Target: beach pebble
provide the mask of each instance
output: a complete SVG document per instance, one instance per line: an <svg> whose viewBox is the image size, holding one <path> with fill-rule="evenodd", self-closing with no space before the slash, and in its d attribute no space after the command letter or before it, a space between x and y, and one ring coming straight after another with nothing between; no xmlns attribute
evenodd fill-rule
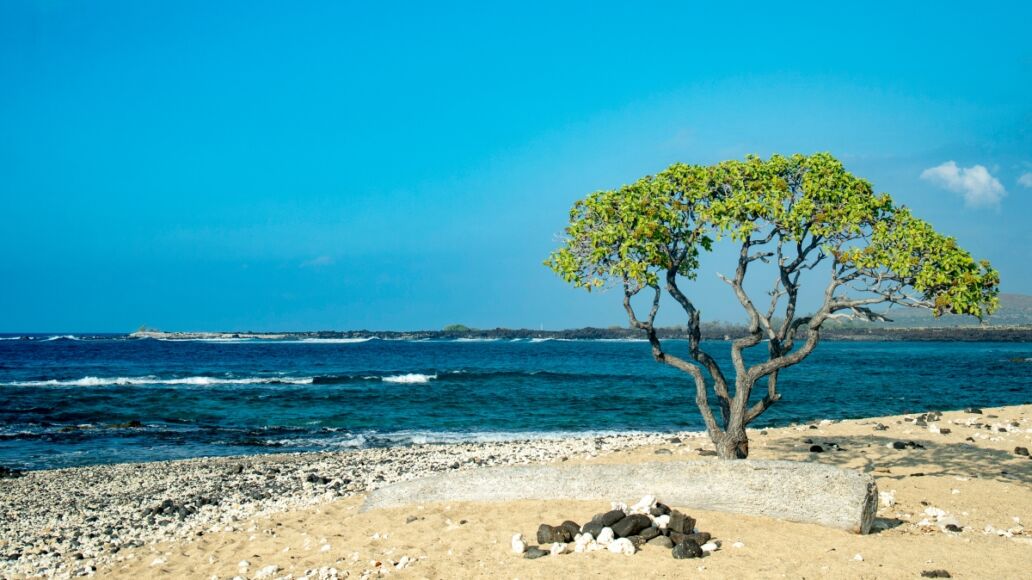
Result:
<svg viewBox="0 0 1032 580"><path fill-rule="evenodd" d="M733 548L740 549L745 547L745 544L739 541L738 542L734 542L732 545Z"/></svg>
<svg viewBox="0 0 1032 580"><path fill-rule="evenodd" d="M602 524L603 527L608 527L626 517L626 513L620 509L615 509L601 515L601 516L597 521Z"/></svg>
<svg viewBox="0 0 1032 580"><path fill-rule="evenodd" d="M550 552L543 550L536 546L532 546L527 549L524 553L524 557L528 559L536 559L550 554Z"/></svg>
<svg viewBox="0 0 1032 580"><path fill-rule="evenodd" d="M691 540L686 540L675 545L671 552L674 559L686 559L702 557L703 555L703 551L699 544Z"/></svg>
<svg viewBox="0 0 1032 580"><path fill-rule="evenodd" d="M523 538L522 534L517 533L512 537L511 542L511 547L514 553L522 554L527 550L527 546Z"/></svg>
<svg viewBox="0 0 1032 580"><path fill-rule="evenodd" d="M864 561L864 559L862 555L858 553L854 555L853 560L856 561L860 561L860 562Z"/></svg>
<svg viewBox="0 0 1032 580"><path fill-rule="evenodd" d="M705 552L712 552L716 551L719 547L717 543L713 542L708 542L701 545L701 549Z"/></svg>
<svg viewBox="0 0 1032 580"><path fill-rule="evenodd" d="M632 514L613 524L611 528L616 537L625 538L629 536L635 535L639 532L652 526L652 521L647 515L641 514Z"/></svg>
<svg viewBox="0 0 1032 580"><path fill-rule="evenodd" d="M557 542L552 544L549 551L552 556L560 555L566 553L568 550L568 543L563 543Z"/></svg>
<svg viewBox="0 0 1032 580"><path fill-rule="evenodd" d="M655 546L668 549L673 548L674 544L670 538L666 536L661 535L647 541L647 545Z"/></svg>
<svg viewBox="0 0 1032 580"><path fill-rule="evenodd" d="M607 549L611 552L619 554L633 555L636 550L632 542L626 538L619 538L608 544Z"/></svg>

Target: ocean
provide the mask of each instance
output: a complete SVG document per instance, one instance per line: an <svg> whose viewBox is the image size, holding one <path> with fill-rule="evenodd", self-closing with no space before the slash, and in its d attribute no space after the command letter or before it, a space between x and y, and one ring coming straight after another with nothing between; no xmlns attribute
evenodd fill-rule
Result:
<svg viewBox="0 0 1032 580"><path fill-rule="evenodd" d="M107 463L263 453L349 449L378 446L702 429L690 377L652 360L647 342L623 340L316 340L211 340L169 341L118 336L0 335L0 465L25 470ZM1025 343L823 342L807 360L780 375L781 400L752 425L760 428L825 418L835 419L1032 402L1032 345ZM730 368L729 343L714 341L704 345ZM685 354L685 341L666 341L669 352Z"/></svg>

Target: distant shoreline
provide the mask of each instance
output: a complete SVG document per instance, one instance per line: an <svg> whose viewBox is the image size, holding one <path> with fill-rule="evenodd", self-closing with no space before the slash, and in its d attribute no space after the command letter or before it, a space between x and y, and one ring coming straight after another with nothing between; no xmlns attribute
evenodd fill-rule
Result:
<svg viewBox="0 0 1032 580"><path fill-rule="evenodd" d="M535 339L582 340L644 340L640 332L626 328L587 328L551 330L509 329L505 328L456 330L386 331L355 330L351 331L261 332L166 332L154 330L142 330L128 334L128 338L167 340L236 340L245 339L277 341L283 340L359 340L375 338L393 340L531 340ZM827 328L822 331L822 339L836 341L951 341L974 342L1032 342L1032 325L1016 326L880 328L874 327L852 328ZM702 332L702 340L731 340L746 335L745 326L714 325ZM688 339L687 335L678 328L664 328L659 331L660 339Z"/></svg>

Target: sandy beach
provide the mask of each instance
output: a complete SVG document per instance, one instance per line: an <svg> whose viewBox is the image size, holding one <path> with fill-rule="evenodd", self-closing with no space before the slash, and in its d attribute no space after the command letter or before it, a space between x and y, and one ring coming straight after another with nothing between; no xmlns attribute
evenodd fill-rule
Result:
<svg viewBox="0 0 1032 580"><path fill-rule="evenodd" d="M0 535L0 575L7 577L92 575L108 578L326 578L394 576L419 578L672 577L688 574L717 578L776 577L914 578L946 571L954 578L1027 578L1032 565L1032 534L1023 527L1032 517L1032 460L1015 449L1032 447L1032 405L943 413L941 418L910 415L815 423L751 432L752 458L823 462L872 474L883 496L874 533L861 536L813 525L689 509L701 528L721 541L720 549L703 559L674 560L666 549L647 546L633 557L603 552L558 555L531 561L511 552L511 535L521 532L532 543L537 525L570 519L582 523L610 506L599 501L534 501L439 504L360 512L364 491L426 474L496 465L559 462L715 461L708 438L690 433L453 445L431 445L332 453L219 458L31 472L21 477L0 480L0 509L5 519ZM911 442L921 445L896 449L893 444ZM634 502L637 498L612 497L614 501Z"/></svg>

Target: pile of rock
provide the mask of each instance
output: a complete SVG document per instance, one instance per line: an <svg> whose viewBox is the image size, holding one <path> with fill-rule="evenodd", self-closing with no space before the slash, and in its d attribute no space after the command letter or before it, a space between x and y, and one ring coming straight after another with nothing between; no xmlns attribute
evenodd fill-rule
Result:
<svg viewBox="0 0 1032 580"><path fill-rule="evenodd" d="M607 550L614 553L632 555L645 546L652 546L670 550L674 559L698 558L719 549L719 542L711 538L709 533L699 531L695 526L697 520L659 502L652 496L646 496L632 506L614 502L608 512L597 514L587 523L582 526L568 519L556 527L543 522L539 527L536 536L538 546L528 546L522 535L517 533L512 537L512 550L532 560L544 556Z"/></svg>

